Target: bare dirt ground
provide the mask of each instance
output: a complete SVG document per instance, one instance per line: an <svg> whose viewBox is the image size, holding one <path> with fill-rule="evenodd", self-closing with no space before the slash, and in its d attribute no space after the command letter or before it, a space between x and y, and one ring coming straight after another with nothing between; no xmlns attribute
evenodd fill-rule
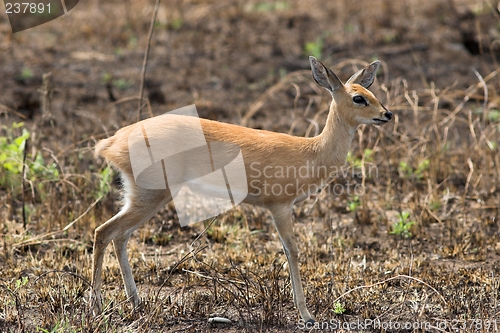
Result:
<svg viewBox="0 0 500 333"><path fill-rule="evenodd" d="M497 1L469 0L257 1L161 1L151 45L144 91L150 105L142 111L142 119L194 103L202 117L301 136L313 136L324 125L329 96L312 82L307 55L314 54L344 79L368 62L378 58L384 63L372 90L396 116L393 122L382 127L359 127L348 160L349 169L317 197L295 207L295 231L299 241L301 268L308 306L323 327L312 328L331 332L340 323L340 331L435 332L494 332L500 330L500 238L498 225L500 198L500 80L497 59L500 55L500 15ZM58 20L12 35L3 7L0 13L0 288L0 332L289 332L303 329L292 300L286 260L268 212L245 204L222 215L202 234L208 222L180 228L173 207L168 207L134 233L129 244L129 255L144 307L133 312L124 294L118 263L110 249L105 260L103 289L106 311L94 317L87 308L94 229L119 210L119 180L102 160L92 158L95 142L136 121L141 70L154 1L86 1ZM228 317L232 324L209 324L208 317ZM358 325L378 321L380 326ZM68 231L61 230L74 220Z"/></svg>

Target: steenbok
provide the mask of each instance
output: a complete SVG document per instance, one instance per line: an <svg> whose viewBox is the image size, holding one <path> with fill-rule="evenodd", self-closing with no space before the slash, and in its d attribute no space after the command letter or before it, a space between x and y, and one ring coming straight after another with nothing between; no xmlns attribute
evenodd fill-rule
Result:
<svg viewBox="0 0 500 333"><path fill-rule="evenodd" d="M297 202L302 201L326 186L333 176L331 170L344 165L357 126L361 124L383 124L391 121L392 113L385 108L367 88L372 85L380 62L376 61L356 73L344 84L334 73L311 55L310 60L313 77L316 83L330 92L333 97L325 127L320 135L312 138L298 137L203 119L198 119L207 143L224 143L239 147L242 153L248 188L243 202L264 207L270 210L288 261L292 285L294 302L305 322L315 321L307 309L299 270L298 251L292 224L292 207ZM163 190L147 189L138 185L134 177L131 159L131 149L144 143L129 134L148 126L147 140L151 141L164 139L169 132L177 130L190 131L188 117L177 115L170 117L168 123L159 124L154 117L120 129L115 135L98 143L95 149L95 156L100 155L121 172L124 188L124 205L120 212L95 230L93 254L91 305L95 313L101 311L102 304L101 287L102 264L106 247L112 240L119 263L127 295L134 306L138 306L140 301L128 260L126 248L128 240L133 232L175 197L177 191L171 186ZM185 165L178 165L178 177L185 177L189 161L180 159ZM295 171L307 169L306 176L299 172L299 177Z"/></svg>

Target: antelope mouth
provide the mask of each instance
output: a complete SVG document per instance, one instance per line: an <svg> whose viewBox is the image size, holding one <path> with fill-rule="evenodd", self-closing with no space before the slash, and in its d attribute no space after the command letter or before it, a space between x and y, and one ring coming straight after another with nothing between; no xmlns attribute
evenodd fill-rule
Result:
<svg viewBox="0 0 500 333"><path fill-rule="evenodd" d="M376 124L383 124L389 122L389 120L377 118L373 118L373 120L375 123Z"/></svg>

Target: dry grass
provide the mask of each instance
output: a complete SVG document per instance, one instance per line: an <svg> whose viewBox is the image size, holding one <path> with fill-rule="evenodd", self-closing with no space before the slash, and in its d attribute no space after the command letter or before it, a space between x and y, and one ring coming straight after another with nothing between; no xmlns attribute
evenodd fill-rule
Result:
<svg viewBox="0 0 500 333"><path fill-rule="evenodd" d="M498 224L500 196L500 71L496 66L499 14L494 4L486 1L408 1L397 3L381 0L324 4L320 2L225 2L217 3L175 1L161 4L151 50L145 87L155 115L193 102L204 117L299 135L313 136L324 124L329 97L310 81L304 49L307 42L321 44L322 58L345 78L356 68L377 55L385 64L373 90L395 114L394 122L383 127L360 127L351 150L349 174L338 178L327 190L295 208L295 231L299 240L301 267L308 305L318 320L431 323L424 331L496 331L494 326L485 327L495 319L500 327L500 241ZM0 332L213 332L260 331L286 332L298 330L298 314L293 305L285 257L267 211L244 205L217 218L211 226L208 221L180 229L171 206L139 229L130 241L129 255L144 306L133 311L125 298L118 264L111 252L106 257L103 286L106 311L96 318L87 309L93 229L119 210L119 185L113 176L106 177L106 165L92 158L92 147L98 139L135 120L140 72L153 1L111 2L86 1L74 14L28 33L9 35L6 18L0 15L0 71L5 80L0 86L0 137L17 137L25 127L30 133L26 158L29 163L39 153L48 171L11 176L0 164L0 199L4 204L0 214ZM42 119L39 109L43 102L37 91L42 85L42 73L53 72L52 120ZM208 324L209 316L229 317L234 324ZM401 224L405 232L394 229L404 211L413 225ZM463 46L476 40L480 55L471 55ZM24 126L12 130L12 123L23 120ZM338 195L331 193L340 188L346 190ZM333 311L342 306L343 314Z"/></svg>

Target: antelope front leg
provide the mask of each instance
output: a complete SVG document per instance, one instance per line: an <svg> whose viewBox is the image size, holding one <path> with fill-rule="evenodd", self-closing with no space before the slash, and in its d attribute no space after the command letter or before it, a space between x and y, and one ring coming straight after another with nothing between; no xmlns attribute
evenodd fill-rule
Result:
<svg viewBox="0 0 500 333"><path fill-rule="evenodd" d="M304 293L302 286L298 260L298 250L293 230L292 217L292 209L290 205L285 207L276 207L271 210L276 228L283 246L288 261L293 292L294 302L303 320L307 322L314 322L314 320L307 309Z"/></svg>
<svg viewBox="0 0 500 333"><path fill-rule="evenodd" d="M122 226L124 225L123 221L127 214L126 210L122 210L95 230L93 252L91 289L90 306L94 314L97 315L102 312L102 297L101 293L102 275L102 269L105 251L110 242L115 239L119 235L123 234ZM126 242L123 243L119 243L117 254L121 266L123 259L123 252L125 251L124 256L126 256L126 250L122 250L120 245L126 245Z"/></svg>
<svg viewBox="0 0 500 333"><path fill-rule="evenodd" d="M121 213L120 212L95 230L93 251L92 272L91 292L90 299L90 306L94 314L97 315L102 312L102 297L101 293L102 275L102 269L105 251L107 246L115 236L111 229L110 231L109 225L111 225L121 217Z"/></svg>

